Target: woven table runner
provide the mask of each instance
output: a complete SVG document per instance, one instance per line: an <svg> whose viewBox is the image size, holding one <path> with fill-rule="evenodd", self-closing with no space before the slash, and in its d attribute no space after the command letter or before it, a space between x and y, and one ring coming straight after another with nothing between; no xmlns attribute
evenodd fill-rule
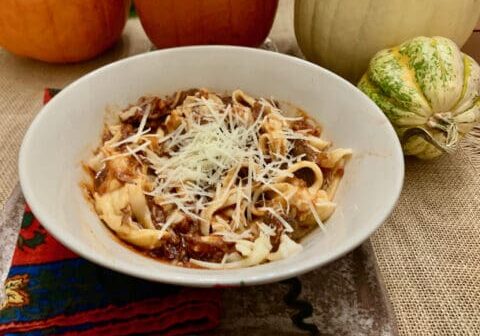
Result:
<svg viewBox="0 0 480 336"><path fill-rule="evenodd" d="M372 238L373 245L380 270L386 284L386 288L395 310L400 335L480 335L480 127L476 127L461 143L460 148L452 155L447 155L432 161L406 160L405 182L401 196L397 206L390 217Z"/></svg>

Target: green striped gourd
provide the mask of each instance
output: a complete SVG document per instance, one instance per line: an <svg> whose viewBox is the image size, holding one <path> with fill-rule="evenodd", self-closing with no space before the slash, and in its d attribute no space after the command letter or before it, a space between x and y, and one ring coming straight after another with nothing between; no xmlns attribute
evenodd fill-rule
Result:
<svg viewBox="0 0 480 336"><path fill-rule="evenodd" d="M424 159L430 159L438 156L445 152L450 153L455 149L460 138L470 131L480 120L480 101L479 97L480 81L480 67L471 57L461 52L453 41L442 37L416 37L396 47L380 51L372 59L366 72L357 86L372 99L383 111L393 125L401 141L405 155L411 155Z"/></svg>

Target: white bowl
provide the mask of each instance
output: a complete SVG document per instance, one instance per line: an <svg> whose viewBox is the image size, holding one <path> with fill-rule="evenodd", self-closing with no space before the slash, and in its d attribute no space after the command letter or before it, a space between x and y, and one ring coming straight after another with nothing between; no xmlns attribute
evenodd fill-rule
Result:
<svg viewBox="0 0 480 336"><path fill-rule="evenodd" d="M25 137L20 151L19 168L21 185L25 196L34 213L48 231L64 245L89 260L111 269L145 279L183 285L204 287L218 285L249 285L277 281L303 273L330 262L351 250L368 238L382 223L391 212L400 194L404 173L404 161L399 141L389 121L373 102L351 84L325 69L303 60L276 53L246 48L219 46L203 46L169 49L143 54L108 65L85 76L67 87L47 104L34 120ZM178 89L204 87L222 91L240 88L255 96L273 97L290 102L304 109L324 125L324 137L333 141L334 145L353 148L354 155L347 165L344 177L336 197L338 208L326 224L326 232L317 229L302 242L304 248L301 253L286 259L248 268L233 270L213 270L191 269L174 266L143 256L115 240L98 218L82 195L79 185L82 175L80 164L99 143L105 107L110 104L125 105L146 94L166 95Z"/></svg>

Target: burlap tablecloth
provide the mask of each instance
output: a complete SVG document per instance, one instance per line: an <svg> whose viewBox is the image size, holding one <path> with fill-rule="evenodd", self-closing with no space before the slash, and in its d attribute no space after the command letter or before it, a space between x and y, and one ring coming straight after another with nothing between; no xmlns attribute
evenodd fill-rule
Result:
<svg viewBox="0 0 480 336"><path fill-rule="evenodd" d="M431 162L407 160L406 167L405 185L399 204L392 215L372 239L374 250L396 316L400 335L480 335L480 140L480 130L476 136L469 136L456 154ZM56 66L15 57L0 48L0 160L2 164L0 172L0 202L2 207L17 182L17 156L22 137L31 121L42 106L42 95L44 87L62 87L86 73L100 66L121 58L150 50L151 45L140 27L138 20L130 20L119 44L105 55L94 61L78 65ZM283 0L271 36L282 52L298 54L292 27L292 1ZM474 53L480 48L474 37L467 47Z"/></svg>

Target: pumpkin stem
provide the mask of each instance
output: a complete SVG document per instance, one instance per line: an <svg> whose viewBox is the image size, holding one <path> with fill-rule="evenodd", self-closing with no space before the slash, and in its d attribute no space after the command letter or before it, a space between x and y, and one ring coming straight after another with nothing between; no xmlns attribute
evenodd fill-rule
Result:
<svg viewBox="0 0 480 336"><path fill-rule="evenodd" d="M424 127L415 127L406 131L403 135L402 140L402 144L405 144L413 136L419 136L433 145L440 150L449 154L455 151L459 138L459 133L451 112L447 112L443 113L435 113L427 122L428 129ZM443 132L445 135L445 142L437 140L432 134L433 129Z"/></svg>

